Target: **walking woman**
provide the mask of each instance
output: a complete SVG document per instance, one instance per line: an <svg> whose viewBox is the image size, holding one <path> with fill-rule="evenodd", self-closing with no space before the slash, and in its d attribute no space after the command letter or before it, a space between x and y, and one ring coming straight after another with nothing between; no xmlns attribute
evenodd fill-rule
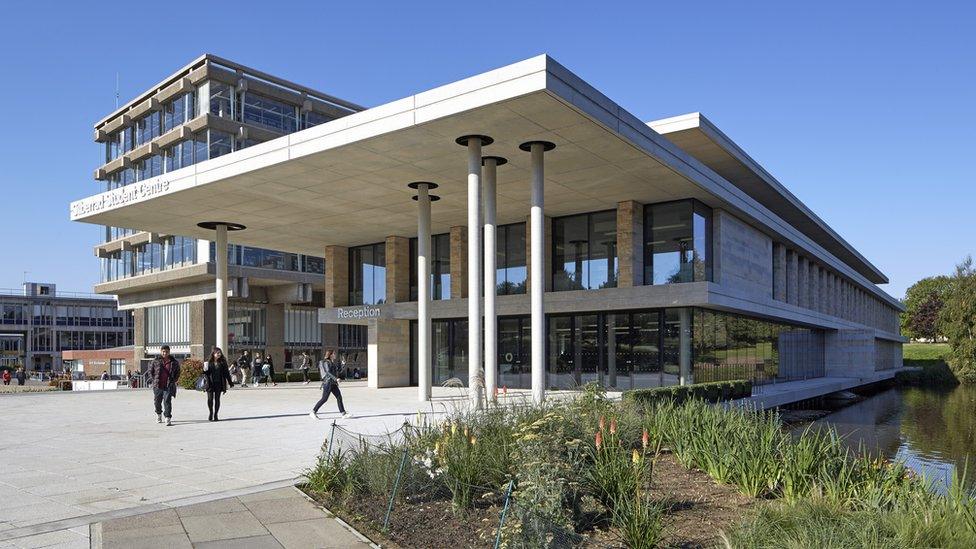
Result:
<svg viewBox="0 0 976 549"><path fill-rule="evenodd" d="M318 410L326 403L330 395L335 395L339 411L343 417L351 417L351 415L345 410L341 393L338 386L339 382L338 376L339 372L339 366L335 359L335 351L331 349L326 351L325 358L319 362L319 369L322 381L322 396L309 414L312 419L319 419L317 415Z"/></svg>
<svg viewBox="0 0 976 549"><path fill-rule="evenodd" d="M273 360L271 354L266 354L264 368L265 382L265 386L267 386L269 382L274 386L278 386L274 378L275 373Z"/></svg>
<svg viewBox="0 0 976 549"><path fill-rule="evenodd" d="M209 411L209 421L219 421L218 415L220 406L221 395L227 391L228 387L233 386L227 361L219 347L214 347L209 359L204 365L204 389L207 393L207 400Z"/></svg>

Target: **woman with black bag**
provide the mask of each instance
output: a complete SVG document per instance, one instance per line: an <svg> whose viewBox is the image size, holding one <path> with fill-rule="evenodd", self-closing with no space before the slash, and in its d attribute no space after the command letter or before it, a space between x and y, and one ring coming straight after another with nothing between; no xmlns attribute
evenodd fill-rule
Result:
<svg viewBox="0 0 976 549"><path fill-rule="evenodd" d="M219 347L214 347L212 352L208 361L204 363L204 389L207 393L207 400L209 411L209 421L219 421L218 415L220 406L220 399L222 394L226 392L228 388L233 386L227 361Z"/></svg>

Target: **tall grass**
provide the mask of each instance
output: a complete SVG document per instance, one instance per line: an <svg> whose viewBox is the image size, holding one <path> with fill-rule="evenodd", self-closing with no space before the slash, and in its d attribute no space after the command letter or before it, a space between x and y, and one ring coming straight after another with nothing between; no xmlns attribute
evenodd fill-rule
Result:
<svg viewBox="0 0 976 549"><path fill-rule="evenodd" d="M784 431L775 412L714 406L700 402L611 403L601 391L587 387L575 401L535 406L490 409L476 414L458 411L439 425L421 419L398 440L375 444L363 442L322 457L305 474L311 489L331 495L337 501L358 496L389 494L405 449L410 457L402 478L417 480L401 484L401 498L417 492L428 498L449 497L459 515L476 504L480 495L496 494L513 479L516 483L509 520L501 535L508 546L533 546L580 541L582 533L598 524L610 524L629 547L653 547L660 543L663 509L649 494L654 463L660 453L668 450L686 467L695 468L749 496L773 500L739 528L724 534L729 547L880 547L975 546L976 506L962 479L956 479L947 496L937 495L902 465L872 458L865 452L850 452L833 429L808 428L793 435Z"/></svg>

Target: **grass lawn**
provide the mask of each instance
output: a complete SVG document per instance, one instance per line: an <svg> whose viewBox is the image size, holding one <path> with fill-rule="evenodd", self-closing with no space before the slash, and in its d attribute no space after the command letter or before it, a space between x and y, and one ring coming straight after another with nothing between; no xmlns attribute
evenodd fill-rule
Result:
<svg viewBox="0 0 976 549"><path fill-rule="evenodd" d="M949 350L948 344L942 343L908 343L903 345L903 356L905 361L922 360L944 360Z"/></svg>

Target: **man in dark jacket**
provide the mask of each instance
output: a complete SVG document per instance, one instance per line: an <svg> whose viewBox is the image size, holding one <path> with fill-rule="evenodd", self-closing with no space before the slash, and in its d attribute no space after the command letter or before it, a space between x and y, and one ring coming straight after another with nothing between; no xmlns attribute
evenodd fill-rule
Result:
<svg viewBox="0 0 976 549"><path fill-rule="evenodd" d="M160 350L160 356L153 360L147 373L153 390L155 411L157 416L157 423L161 423L165 415L167 427L171 425L172 407L171 399L176 397L177 383L180 373L180 366L178 361L170 355L170 349L168 345L163 345Z"/></svg>

